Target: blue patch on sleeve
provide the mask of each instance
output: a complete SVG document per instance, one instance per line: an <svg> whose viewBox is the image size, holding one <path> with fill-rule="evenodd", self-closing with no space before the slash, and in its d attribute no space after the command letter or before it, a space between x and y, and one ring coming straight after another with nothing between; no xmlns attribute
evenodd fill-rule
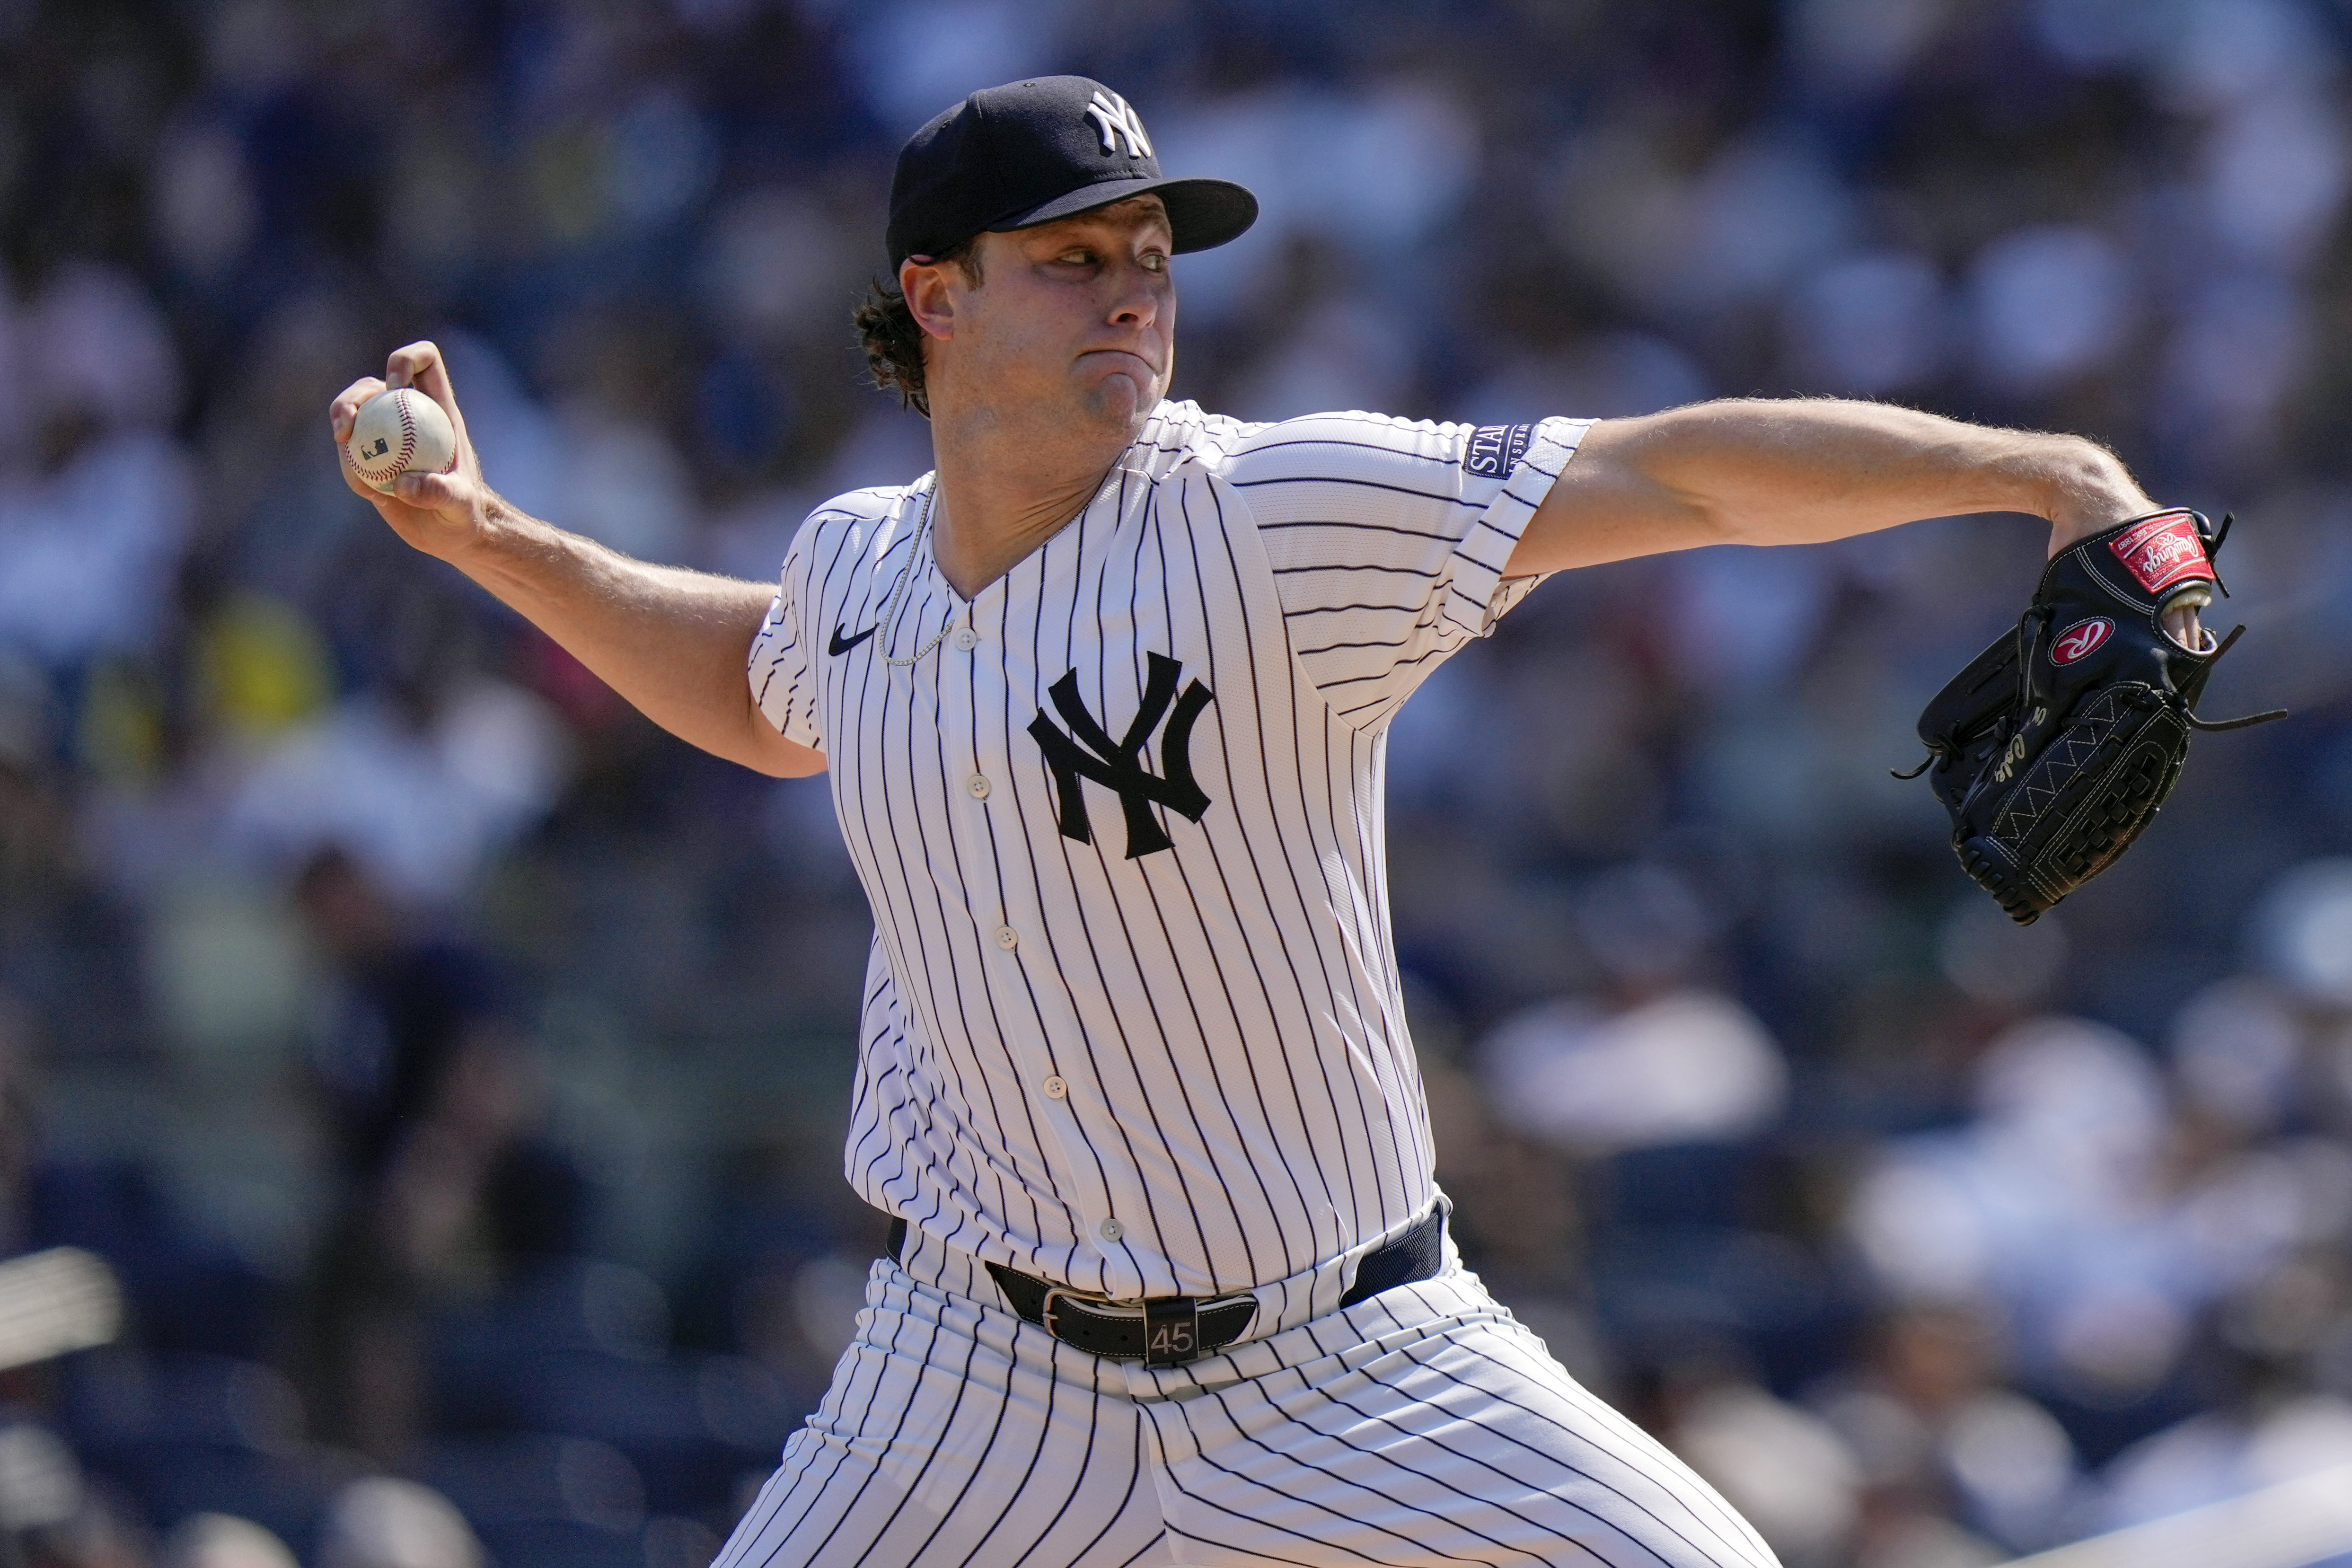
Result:
<svg viewBox="0 0 2352 1568"><path fill-rule="evenodd" d="M1532 426L1528 424L1475 427L1468 438L1464 458L1465 473L1490 479L1507 479L1531 444Z"/></svg>

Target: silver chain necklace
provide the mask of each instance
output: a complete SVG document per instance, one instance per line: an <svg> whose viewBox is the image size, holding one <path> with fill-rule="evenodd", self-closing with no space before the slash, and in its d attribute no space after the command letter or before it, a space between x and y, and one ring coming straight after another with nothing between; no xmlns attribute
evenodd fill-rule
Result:
<svg viewBox="0 0 2352 1568"><path fill-rule="evenodd" d="M880 640L886 650L891 640L895 621L928 536L938 483L935 474L931 485L927 490L922 514L909 551L908 560L900 574L882 618ZM893 658L885 653L885 664L891 667L912 666L936 648L951 629L951 624L943 624L939 633L912 654L904 658Z"/></svg>

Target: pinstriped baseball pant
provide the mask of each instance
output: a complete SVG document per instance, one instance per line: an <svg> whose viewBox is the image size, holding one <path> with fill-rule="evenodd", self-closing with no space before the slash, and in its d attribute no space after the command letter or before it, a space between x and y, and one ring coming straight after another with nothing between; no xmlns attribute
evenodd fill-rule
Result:
<svg viewBox="0 0 2352 1568"><path fill-rule="evenodd" d="M1469 1273L1454 1268L1177 1369L1104 1361L1061 1343L1001 1305L917 1280L887 1258L875 1264L857 1333L819 1411L788 1444L782 1463L720 1554L717 1568L1213 1568L1247 1564L1605 1564L1609 1568L1775 1568L1770 1550L1712 1489L1641 1430L1580 1386Z"/></svg>

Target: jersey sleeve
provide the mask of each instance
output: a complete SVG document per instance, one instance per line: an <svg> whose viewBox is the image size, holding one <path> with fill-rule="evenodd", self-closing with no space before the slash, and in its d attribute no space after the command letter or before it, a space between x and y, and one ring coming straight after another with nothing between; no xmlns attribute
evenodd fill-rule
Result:
<svg viewBox="0 0 2352 1568"><path fill-rule="evenodd" d="M810 583L809 563L816 523L814 519L797 532L784 560L778 591L751 646L747 668L750 689L761 711L786 740L823 752L824 743L819 723L815 653L803 636L803 613Z"/></svg>
<svg viewBox="0 0 2352 1568"><path fill-rule="evenodd" d="M1359 729L1381 725L1435 666L1475 637L1484 637L1539 580L1501 576L1513 548L1592 421L1555 417L1530 424L1486 426L1407 421L1362 412L1311 416L1253 428L1220 465L1224 479L1246 500L1270 558L1293 649L1319 691L1343 719Z"/></svg>

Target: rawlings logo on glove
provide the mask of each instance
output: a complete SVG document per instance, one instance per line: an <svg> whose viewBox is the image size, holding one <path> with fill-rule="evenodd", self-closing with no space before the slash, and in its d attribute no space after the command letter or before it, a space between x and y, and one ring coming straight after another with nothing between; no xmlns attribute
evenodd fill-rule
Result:
<svg viewBox="0 0 2352 1568"><path fill-rule="evenodd" d="M2104 616L2075 623L2053 641L2051 655L2053 663L2063 666L2074 663L2096 650L2115 631L2115 623Z"/></svg>
<svg viewBox="0 0 2352 1568"><path fill-rule="evenodd" d="M2245 628L2189 648L2164 630L2165 610L2183 601L2203 604L2221 586L2210 563L2231 521L2213 531L2199 512L2176 508L2126 521L2071 546L2051 561L2019 626L1982 652L1927 706L1917 726L1929 760L1905 778L1924 773L1954 820L1953 847L1964 868L2021 924L2029 923L2114 861L2144 831L2177 782L2192 731L2235 729L2285 716L2281 710L2220 722L2200 720L2192 710L2215 663Z"/></svg>
<svg viewBox="0 0 2352 1568"><path fill-rule="evenodd" d="M2125 525L2109 542L2109 549L2129 569L2147 594L2155 595L2189 579L2214 581L2203 536L2203 518L2195 512L2173 511Z"/></svg>

